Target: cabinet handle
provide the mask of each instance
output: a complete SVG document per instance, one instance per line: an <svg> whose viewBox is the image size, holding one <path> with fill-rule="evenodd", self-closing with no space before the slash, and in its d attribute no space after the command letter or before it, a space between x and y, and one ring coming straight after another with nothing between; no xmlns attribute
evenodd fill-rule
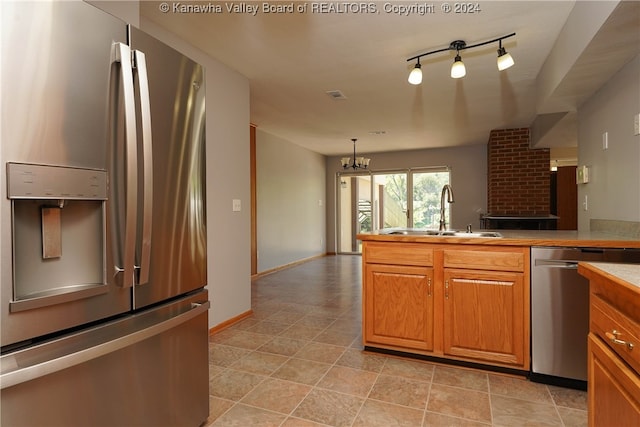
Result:
<svg viewBox="0 0 640 427"><path fill-rule="evenodd" d="M618 339L619 334L621 333L614 329L612 332L605 332L606 337L614 344L627 346L626 347L630 350L631 350L635 347L633 343Z"/></svg>
<svg viewBox="0 0 640 427"><path fill-rule="evenodd" d="M449 297L449 279L445 280L445 298L448 299Z"/></svg>
<svg viewBox="0 0 640 427"><path fill-rule="evenodd" d="M428 296L430 297L432 294L432 290L431 288L432 284L432 280L430 276L428 279Z"/></svg>

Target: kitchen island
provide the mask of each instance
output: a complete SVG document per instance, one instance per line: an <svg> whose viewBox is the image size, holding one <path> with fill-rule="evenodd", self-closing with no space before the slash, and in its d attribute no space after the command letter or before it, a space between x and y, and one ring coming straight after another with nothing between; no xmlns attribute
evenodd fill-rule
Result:
<svg viewBox="0 0 640 427"><path fill-rule="evenodd" d="M388 230L369 234L360 234L356 237L363 242L363 345L370 350L405 354L459 364L484 365L512 373L527 374L530 369L530 282L531 268L530 251L532 246L607 248L640 248L640 240L601 233L543 230L499 230L501 237L482 237L484 233L458 233L454 236L420 234L412 229L397 229L395 234L390 234Z"/></svg>

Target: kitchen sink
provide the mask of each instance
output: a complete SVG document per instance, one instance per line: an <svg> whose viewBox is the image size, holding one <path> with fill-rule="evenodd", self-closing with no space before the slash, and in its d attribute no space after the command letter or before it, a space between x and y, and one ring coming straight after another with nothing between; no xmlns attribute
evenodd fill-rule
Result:
<svg viewBox="0 0 640 427"><path fill-rule="evenodd" d="M457 237L472 238L476 237L493 238L498 238L503 237L499 232L491 231L471 232L452 230L445 230L443 231L431 229L409 228L391 228L379 230L379 234L392 235L410 235L425 236L448 237Z"/></svg>

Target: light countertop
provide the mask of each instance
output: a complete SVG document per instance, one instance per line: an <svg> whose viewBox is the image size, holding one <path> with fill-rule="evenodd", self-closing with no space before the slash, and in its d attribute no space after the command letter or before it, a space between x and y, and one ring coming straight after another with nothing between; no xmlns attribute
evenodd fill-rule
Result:
<svg viewBox="0 0 640 427"><path fill-rule="evenodd" d="M589 270L597 274L603 275L611 280L635 287L640 293L640 264L625 264L615 263L593 262L583 262L585 263L580 263L583 269Z"/></svg>
<svg viewBox="0 0 640 427"><path fill-rule="evenodd" d="M640 248L640 239L612 234L599 232L560 230L504 230L473 230L477 231L497 231L503 236L502 238L486 237L456 237L438 236L386 234L377 232L357 234L357 239L364 241L392 241L449 244L470 244L516 246L544 246L622 248Z"/></svg>

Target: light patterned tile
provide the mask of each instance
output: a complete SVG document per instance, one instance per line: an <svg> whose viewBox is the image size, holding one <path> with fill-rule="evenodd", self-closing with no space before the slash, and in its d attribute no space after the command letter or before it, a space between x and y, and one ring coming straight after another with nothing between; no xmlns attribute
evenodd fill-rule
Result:
<svg viewBox="0 0 640 427"><path fill-rule="evenodd" d="M421 410L413 409L374 400L367 400L358 414L352 426L355 427L413 427L420 426L422 422L424 412Z"/></svg>
<svg viewBox="0 0 640 427"><path fill-rule="evenodd" d="M587 392L585 391L552 386L547 386L554 402L558 406L587 411Z"/></svg>
<svg viewBox="0 0 640 427"><path fill-rule="evenodd" d="M212 423L234 405L234 402L210 396L209 399L209 416L206 421L204 425L209 425Z"/></svg>
<svg viewBox="0 0 640 427"><path fill-rule="evenodd" d="M328 390L314 388L293 413L293 416L336 427L347 427L351 426L363 403L364 399L354 396L344 394Z"/></svg>
<svg viewBox="0 0 640 427"><path fill-rule="evenodd" d="M345 352L345 348L343 347L314 342L309 342L308 344L297 352L294 357L302 359L311 360L331 364L335 363L338 358Z"/></svg>
<svg viewBox="0 0 640 427"><path fill-rule="evenodd" d="M248 373L228 369L209 380L209 392L212 396L235 401L239 400L265 379L265 377Z"/></svg>
<svg viewBox="0 0 640 427"><path fill-rule="evenodd" d="M380 373L387 359L387 357L382 356L360 350L349 348L345 352L336 363L338 365L350 367Z"/></svg>
<svg viewBox="0 0 640 427"><path fill-rule="evenodd" d="M211 343L209 345L209 363L217 366L228 367L244 356L250 353L251 350Z"/></svg>
<svg viewBox="0 0 640 427"><path fill-rule="evenodd" d="M330 367L332 365L307 360L291 358L271 375L273 377L310 385L314 385L323 377Z"/></svg>
<svg viewBox="0 0 640 427"><path fill-rule="evenodd" d="M491 411L489 394L477 391L445 386L438 384L432 384L426 409L429 411L471 420L482 422L491 422Z"/></svg>
<svg viewBox="0 0 640 427"><path fill-rule="evenodd" d="M280 427L325 427L328 425L317 423L312 421L294 417L288 417L285 422Z"/></svg>
<svg viewBox="0 0 640 427"><path fill-rule="evenodd" d="M588 412L584 410L573 409L564 407L557 407L558 412L562 420L565 427L586 427L588 424Z"/></svg>
<svg viewBox="0 0 640 427"><path fill-rule="evenodd" d="M296 323L285 330L280 334L282 337L286 337L296 339L310 340L312 339L322 332L323 329L309 326L303 325Z"/></svg>
<svg viewBox="0 0 640 427"><path fill-rule="evenodd" d="M420 409L424 409L427 401L431 384L425 381L413 380L409 378L403 377L383 375L380 374L369 396L369 398Z"/></svg>
<svg viewBox="0 0 640 427"><path fill-rule="evenodd" d="M298 352L302 348L309 342L309 341L292 339L278 336L274 338L257 349L260 351L288 356L291 356Z"/></svg>
<svg viewBox="0 0 640 427"><path fill-rule="evenodd" d="M434 365L424 362L408 359L388 358L381 372L382 374L395 376L399 376L426 381L431 381L433 376L434 369Z"/></svg>
<svg viewBox="0 0 640 427"><path fill-rule="evenodd" d="M233 369L264 375L269 375L272 373L285 363L289 358L285 356L269 353L255 351L246 355L229 367Z"/></svg>
<svg viewBox="0 0 640 427"><path fill-rule="evenodd" d="M216 427L276 427L280 426L287 416L280 414L249 406L240 404L236 404L228 411L214 422L211 426Z"/></svg>
<svg viewBox="0 0 640 427"><path fill-rule="evenodd" d="M459 387L481 391L488 392L488 377L487 373L481 371L451 367L447 367L439 365L434 367L433 383Z"/></svg>
<svg viewBox="0 0 640 427"><path fill-rule="evenodd" d="M226 330L222 332L227 332L221 338L216 340L217 343L229 346L237 347L254 350L270 340L272 337L266 335L254 333L243 330Z"/></svg>
<svg viewBox="0 0 640 427"><path fill-rule="evenodd" d="M272 378L268 378L254 389L242 399L242 403L285 414L287 415L291 413L306 396L311 389L310 386Z"/></svg>
<svg viewBox="0 0 640 427"><path fill-rule="evenodd" d="M423 427L484 427L491 426L491 424L487 422L481 422L442 414L426 411L424 421Z"/></svg>
<svg viewBox="0 0 640 427"><path fill-rule="evenodd" d="M562 422L554 406L546 404L522 400L499 395L492 395L491 402L491 406L493 417L493 426L515 427L520 426L562 426Z"/></svg>
<svg viewBox="0 0 640 427"><path fill-rule="evenodd" d="M326 374L316 386L344 393L363 397L367 397L378 375L371 372L359 370L351 368L338 366L333 366Z"/></svg>
<svg viewBox="0 0 640 427"><path fill-rule="evenodd" d="M264 320L259 322L251 327L246 329L249 332L262 334L269 335L278 335L291 326L283 323L273 322Z"/></svg>
<svg viewBox="0 0 640 427"><path fill-rule="evenodd" d="M553 401L546 385L532 382L522 378L508 376L495 374L489 374L489 388L491 395L496 394L529 401L547 404L553 404Z"/></svg>

